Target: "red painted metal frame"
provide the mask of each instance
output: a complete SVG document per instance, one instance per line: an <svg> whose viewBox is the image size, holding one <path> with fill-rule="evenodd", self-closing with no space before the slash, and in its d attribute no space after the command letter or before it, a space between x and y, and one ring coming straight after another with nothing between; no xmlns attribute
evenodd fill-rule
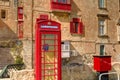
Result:
<svg viewBox="0 0 120 80"><path fill-rule="evenodd" d="M111 56L94 56L94 69L99 72L103 72L111 70Z"/></svg>
<svg viewBox="0 0 120 80"><path fill-rule="evenodd" d="M70 12L71 10L71 4L63 3L55 2L51 0L51 10L56 11L60 10L61 11L65 11Z"/></svg>
<svg viewBox="0 0 120 80"><path fill-rule="evenodd" d="M41 20L37 19L36 22L36 43L35 41L36 46L35 59L35 80L42 80L42 76L40 75L42 75L40 71L42 71L41 68L42 70L41 66L42 62L41 61L41 56L42 58L41 53L42 49L41 51L41 45L40 47L41 43L41 36L39 35L44 34L54 34L58 35L58 60L57 58L58 62L58 67L57 72L58 70L58 75L56 76L58 76L57 80L61 80L61 31L60 26L62 26L58 23L54 21L46 20ZM57 29L53 29L49 28L51 29L45 28L41 28L40 26L43 25L54 26L58 26L58 28Z"/></svg>

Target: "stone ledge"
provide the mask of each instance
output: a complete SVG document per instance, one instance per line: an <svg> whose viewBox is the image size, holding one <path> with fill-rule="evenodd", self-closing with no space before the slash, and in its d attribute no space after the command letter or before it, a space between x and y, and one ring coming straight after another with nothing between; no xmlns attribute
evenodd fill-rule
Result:
<svg viewBox="0 0 120 80"><path fill-rule="evenodd" d="M24 70L16 71L12 71L10 74L10 80L34 80L34 70L33 69L31 70Z"/></svg>

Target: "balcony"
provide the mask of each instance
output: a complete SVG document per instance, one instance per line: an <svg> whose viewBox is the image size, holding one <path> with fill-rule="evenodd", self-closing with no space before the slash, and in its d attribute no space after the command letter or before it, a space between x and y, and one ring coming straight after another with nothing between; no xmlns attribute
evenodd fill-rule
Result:
<svg viewBox="0 0 120 80"><path fill-rule="evenodd" d="M70 12L71 10L71 4L64 3L52 2L51 3L51 9L52 11L65 12Z"/></svg>

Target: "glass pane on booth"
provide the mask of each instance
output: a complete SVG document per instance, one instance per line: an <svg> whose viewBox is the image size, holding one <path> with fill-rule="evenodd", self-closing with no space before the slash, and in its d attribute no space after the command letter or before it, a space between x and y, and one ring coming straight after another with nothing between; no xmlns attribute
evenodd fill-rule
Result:
<svg viewBox="0 0 120 80"><path fill-rule="evenodd" d="M54 52L46 52L45 55L45 63L54 63L54 59L55 55L54 57Z"/></svg>
<svg viewBox="0 0 120 80"><path fill-rule="evenodd" d="M55 41L56 40L45 40L45 44L54 45Z"/></svg>
<svg viewBox="0 0 120 80"><path fill-rule="evenodd" d="M45 76L45 80L55 80L54 77L55 76Z"/></svg>
<svg viewBox="0 0 120 80"><path fill-rule="evenodd" d="M54 75L54 70L51 69L50 71L49 69L45 71L45 74L48 75Z"/></svg>
<svg viewBox="0 0 120 80"><path fill-rule="evenodd" d="M54 69L54 64L45 64L45 69Z"/></svg>
<svg viewBox="0 0 120 80"><path fill-rule="evenodd" d="M57 39L57 35L55 34L42 34L42 39Z"/></svg>

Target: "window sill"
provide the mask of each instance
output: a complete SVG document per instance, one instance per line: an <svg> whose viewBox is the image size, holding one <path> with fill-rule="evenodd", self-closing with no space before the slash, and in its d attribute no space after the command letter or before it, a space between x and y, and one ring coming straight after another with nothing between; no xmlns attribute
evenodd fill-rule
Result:
<svg viewBox="0 0 120 80"><path fill-rule="evenodd" d="M98 37L107 38L108 38L108 35L106 34L102 35L98 35Z"/></svg>
<svg viewBox="0 0 120 80"><path fill-rule="evenodd" d="M71 33L71 35L84 35L81 33Z"/></svg>
<svg viewBox="0 0 120 80"><path fill-rule="evenodd" d="M99 7L100 10L107 10L107 8L105 7Z"/></svg>
<svg viewBox="0 0 120 80"><path fill-rule="evenodd" d="M6 21L8 19L6 18L0 18L1 20Z"/></svg>

